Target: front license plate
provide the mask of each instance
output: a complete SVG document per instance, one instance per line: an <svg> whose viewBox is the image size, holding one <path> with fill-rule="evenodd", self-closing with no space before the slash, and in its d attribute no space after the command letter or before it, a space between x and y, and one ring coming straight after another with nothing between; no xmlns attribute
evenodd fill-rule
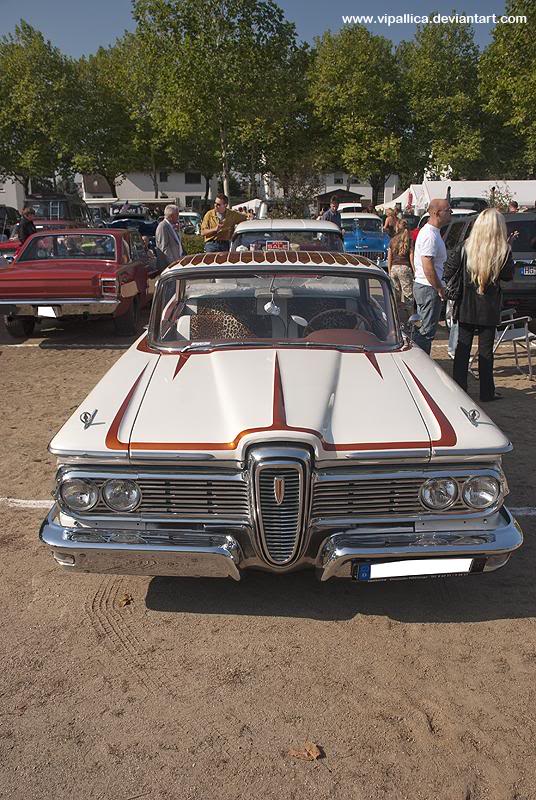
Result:
<svg viewBox="0 0 536 800"><path fill-rule="evenodd" d="M371 562L362 562L355 565L353 571L353 579L362 582L378 580L387 580L393 578L405 578L435 576L442 576L458 574L468 574L471 570L473 559L469 558L458 558L430 559L422 559L395 561L375 563Z"/></svg>
<svg viewBox="0 0 536 800"><path fill-rule="evenodd" d="M522 269L521 271L523 276L529 277L536 276L536 266L532 265L525 265Z"/></svg>

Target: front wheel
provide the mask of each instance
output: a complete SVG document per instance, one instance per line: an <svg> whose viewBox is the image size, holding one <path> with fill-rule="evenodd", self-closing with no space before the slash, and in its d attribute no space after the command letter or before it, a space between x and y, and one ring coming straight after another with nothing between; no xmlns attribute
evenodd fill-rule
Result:
<svg viewBox="0 0 536 800"><path fill-rule="evenodd" d="M131 336L136 334L139 330L140 318L140 309L139 300L137 297L133 297L131 302L127 309L127 311L121 315L114 318L115 331L118 336Z"/></svg>
<svg viewBox="0 0 536 800"><path fill-rule="evenodd" d="M12 318L5 316L4 319L5 326L8 334L14 338L22 338L31 336L33 334L35 327L35 319L31 317L18 317Z"/></svg>

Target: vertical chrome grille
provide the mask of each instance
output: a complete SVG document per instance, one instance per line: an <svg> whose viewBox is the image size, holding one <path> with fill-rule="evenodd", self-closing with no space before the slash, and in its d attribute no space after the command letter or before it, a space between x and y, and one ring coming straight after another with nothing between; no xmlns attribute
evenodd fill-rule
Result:
<svg viewBox="0 0 536 800"><path fill-rule="evenodd" d="M273 451L258 449L252 460L253 479L252 483L253 491L252 499L257 527L259 545L265 560L274 565L286 565L293 561L299 553L306 522L306 516L309 493L309 455L307 451L297 451L303 458L288 458L268 457ZM282 447L279 452L287 453Z"/></svg>

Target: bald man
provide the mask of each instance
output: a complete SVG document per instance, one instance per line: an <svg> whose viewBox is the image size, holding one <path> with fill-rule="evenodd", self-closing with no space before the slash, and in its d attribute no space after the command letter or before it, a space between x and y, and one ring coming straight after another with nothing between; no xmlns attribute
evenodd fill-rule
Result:
<svg viewBox="0 0 536 800"><path fill-rule="evenodd" d="M428 208L429 220L420 231L415 244L414 259L415 277L413 290L418 312L422 318L422 323L419 329L415 328L413 334L413 342L430 355L433 340L436 333L441 311L442 303L445 297L444 287L442 281L444 266L447 256L446 248L441 235L441 228L449 223L451 216L451 210L449 201L436 199L431 201Z"/></svg>

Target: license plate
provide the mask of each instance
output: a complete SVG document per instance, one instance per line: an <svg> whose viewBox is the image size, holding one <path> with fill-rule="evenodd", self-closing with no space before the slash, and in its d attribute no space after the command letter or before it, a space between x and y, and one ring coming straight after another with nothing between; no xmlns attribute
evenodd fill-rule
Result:
<svg viewBox="0 0 536 800"><path fill-rule="evenodd" d="M416 559L375 563L371 562L363 562L355 564L353 571L353 578L358 581L363 582L378 580L387 580L393 578L412 578L432 576L443 576L469 573L474 559L468 558L455 558L433 559Z"/></svg>
<svg viewBox="0 0 536 800"><path fill-rule="evenodd" d="M59 307L47 306L40 306L38 309L38 315L41 317L52 318L56 318L60 316L60 311Z"/></svg>
<svg viewBox="0 0 536 800"><path fill-rule="evenodd" d="M536 276L536 265L525 265L522 269L521 271L522 275L527 277L532 276Z"/></svg>

